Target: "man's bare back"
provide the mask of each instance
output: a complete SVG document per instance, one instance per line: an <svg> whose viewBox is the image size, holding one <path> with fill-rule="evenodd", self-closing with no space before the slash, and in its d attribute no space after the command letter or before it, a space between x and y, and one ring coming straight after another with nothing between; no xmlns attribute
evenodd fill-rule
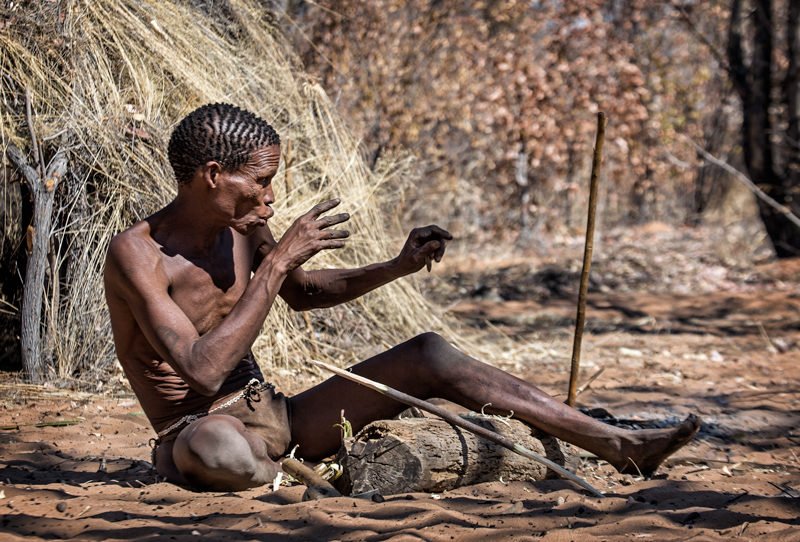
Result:
<svg viewBox="0 0 800 542"><path fill-rule="evenodd" d="M144 409L163 442L158 448L156 468L169 479L199 488L235 490L267 483L278 473L280 457L289 445L298 445L300 456L319 460L337 449L339 435L334 426L343 408L356 430L374 420L394 416L404 406L336 376L290 399L262 386L258 389L261 412L251 402L249 381L264 381L250 351L277 294L297 311L330 306L350 300L442 259L451 234L435 225L414 229L396 259L356 269L331 269L307 272L301 266L319 251L341 249L350 233L337 227L350 219L346 213L324 215L339 204L338 200L318 204L291 225L278 242L266 226L274 199L271 184L280 160L279 140L270 126L250 113L223 103L200 108L183 120L170 139L170 159L179 182L178 196L167 207L115 237L109 249L105 274L106 291L118 357ZM519 419L597 454L621 470L653 471L668 455L689 441L700 425L694 416L674 429L634 432L607 426L556 401L531 384L467 356L436 335L428 332L355 366L352 370L421 398L441 397L474 409L491 402L498 411L514 411Z"/></svg>

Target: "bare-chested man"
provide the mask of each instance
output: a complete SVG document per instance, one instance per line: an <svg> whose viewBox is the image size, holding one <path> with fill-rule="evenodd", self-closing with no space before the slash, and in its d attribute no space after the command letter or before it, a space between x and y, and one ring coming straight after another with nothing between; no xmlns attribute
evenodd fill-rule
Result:
<svg viewBox="0 0 800 542"><path fill-rule="evenodd" d="M343 408L356 431L371 421L396 415L406 406L336 376L288 399L265 382L250 350L278 294L295 310L306 310L344 303L387 283L420 270L431 260L440 261L451 235L436 225L413 229L397 258L356 269L303 270L302 265L320 251L343 248L348 232L337 227L350 219L346 213L324 215L340 203L332 200L317 205L293 223L277 242L267 226L274 197L271 183L279 167L280 141L272 127L251 113L224 103L203 106L184 118L171 135L168 155L178 183L178 196L164 208L116 236L110 244L105 271L105 285L118 358L144 410L159 437L154 455L157 471L171 481L200 489L239 490L271 482L280 468L279 460L295 444L306 459L321 459L338 449L339 431L334 427ZM558 402L533 385L460 352L434 333L425 333L353 367L352 371L421 398L441 397L474 410L488 403L550 434L592 452L621 471L652 473L667 456L690 440L700 425L694 415L673 429L630 431L606 425Z"/></svg>

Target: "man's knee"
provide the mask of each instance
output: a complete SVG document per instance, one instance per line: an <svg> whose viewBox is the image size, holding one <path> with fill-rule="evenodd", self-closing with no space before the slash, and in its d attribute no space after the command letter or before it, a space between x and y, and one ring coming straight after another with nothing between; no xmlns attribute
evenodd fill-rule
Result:
<svg viewBox="0 0 800 542"><path fill-rule="evenodd" d="M426 332L411 339L410 342L417 351L419 358L428 359L435 359L440 358L452 353L455 349L445 339L435 332Z"/></svg>
<svg viewBox="0 0 800 542"><path fill-rule="evenodd" d="M258 450L253 450L253 444L244 436L244 427L239 420L225 416L208 416L195 422L184 430L176 440L173 452L173 458L177 467L186 478L201 484L210 484L222 474L237 478L249 479L258 470Z"/></svg>
<svg viewBox="0 0 800 542"><path fill-rule="evenodd" d="M464 355L441 336L433 332L428 332L411 339L416 350L416 359L422 362L421 369L428 373L429 377L438 380L444 380L449 381L452 377L453 370L459 366L463 360Z"/></svg>

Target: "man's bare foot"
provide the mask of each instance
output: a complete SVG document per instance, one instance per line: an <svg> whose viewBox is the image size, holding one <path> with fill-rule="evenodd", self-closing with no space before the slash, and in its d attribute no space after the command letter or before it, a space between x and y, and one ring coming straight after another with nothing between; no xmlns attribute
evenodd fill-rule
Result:
<svg viewBox="0 0 800 542"><path fill-rule="evenodd" d="M630 440L623 441L621 449L622 458L620 462L611 464L621 473L632 474L640 474L647 477L653 474L658 467L664 460L691 440L698 431L701 425L701 419L692 413L679 425L674 428L632 431Z"/></svg>

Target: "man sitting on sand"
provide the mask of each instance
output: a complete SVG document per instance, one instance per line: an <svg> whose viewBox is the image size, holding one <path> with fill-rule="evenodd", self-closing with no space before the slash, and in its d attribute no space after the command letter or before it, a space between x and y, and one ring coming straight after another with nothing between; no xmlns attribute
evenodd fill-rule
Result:
<svg viewBox="0 0 800 542"><path fill-rule="evenodd" d="M343 409L356 432L371 421L393 417L406 406L337 376L294 396L286 397L266 382L250 350L278 294L295 310L307 310L346 302L442 259L451 234L436 225L413 229L397 258L360 268L305 271L301 266L320 251L342 249L350 233L337 227L350 219L346 213L324 215L340 204L335 200L320 203L295 221L278 241L267 226L274 197L271 183L279 168L280 138L268 123L249 112L227 104L211 104L193 111L178 124L169 141L169 158L178 183L178 195L166 207L114 237L108 251L104 277L117 355L130 383L158 436L153 460L158 473L170 481L200 489L224 491L241 490L273 481L280 468L280 458L296 444L304 459L319 460L336 451L341 437L335 426ZM692 415L676 428L633 431L606 425L563 404L527 382L463 354L434 333L425 333L352 367L352 371L420 398L440 397L476 411L490 402L496 412L514 411L516 417L541 430L596 454L622 472L651 474L665 458L689 441L699 428L699 419Z"/></svg>

